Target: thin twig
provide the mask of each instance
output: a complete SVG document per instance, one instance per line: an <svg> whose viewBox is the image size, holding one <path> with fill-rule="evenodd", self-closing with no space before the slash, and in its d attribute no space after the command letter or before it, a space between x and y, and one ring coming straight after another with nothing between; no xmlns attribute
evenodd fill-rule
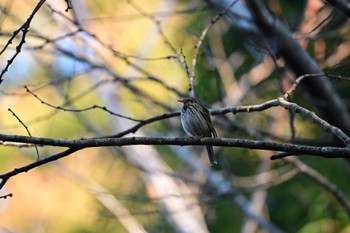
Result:
<svg viewBox="0 0 350 233"><path fill-rule="evenodd" d="M349 77L345 77L343 76L326 73L322 73L318 74L305 74L300 76L296 79L295 80L292 86L287 90L283 96L287 101L288 99L296 89L304 78L313 77L322 77L324 76L332 78L341 80L350 81L350 79Z"/></svg>
<svg viewBox="0 0 350 233"><path fill-rule="evenodd" d="M32 137L32 136L28 128L24 122L9 108L8 111L10 111L12 114L20 123L25 129L30 137ZM34 145L36 152L37 156L37 160L41 159L40 158L39 152L36 144L34 144Z"/></svg>
<svg viewBox="0 0 350 233"><path fill-rule="evenodd" d="M0 198L1 199L5 199L9 197L12 197L14 195L11 193L9 193L5 195L1 195Z"/></svg>
<svg viewBox="0 0 350 233"><path fill-rule="evenodd" d="M327 75L323 73L321 74L307 74L299 76L294 82L292 86L287 90L283 96L283 98L287 100L292 94L296 89L300 83L304 78L311 77L320 77L325 76Z"/></svg>
<svg viewBox="0 0 350 233"><path fill-rule="evenodd" d="M27 90L25 91L31 94L31 95L37 99L43 104L49 107L64 111L71 112L83 112L95 109L99 109L104 111L110 114L111 115L126 119L137 122L142 122L142 120L140 120L130 117L119 114L114 112L110 110L105 106L93 105L85 108L79 109L71 109L61 106L57 106L49 103L45 101L36 94L31 91L27 86L25 86L23 87Z"/></svg>
<svg viewBox="0 0 350 233"><path fill-rule="evenodd" d="M72 3L71 5L70 0L65 0L67 7L65 10L65 12L67 12L71 9L74 9L72 7Z"/></svg>
<svg viewBox="0 0 350 233"><path fill-rule="evenodd" d="M350 140L349 136L345 134L342 130L336 127L331 125L327 122L318 116L313 112L312 112L307 109L300 106L295 103L291 103L282 98L278 98L279 106L281 106L288 109L292 109L294 112L299 113L307 117L326 131L331 133L337 137L344 142L344 144L348 147L350 147Z"/></svg>
<svg viewBox="0 0 350 233"><path fill-rule="evenodd" d="M180 52L181 56L182 57L178 56L177 59L180 63L186 72L189 79L189 96L195 97L194 81L194 77L193 77L190 69L186 61L186 57L181 48Z"/></svg>
<svg viewBox="0 0 350 233"><path fill-rule="evenodd" d="M22 47L26 41L26 36L29 30L30 25L32 20L43 4L44 4L45 0L40 0L40 1L36 6L33 11L28 18L20 28L14 31L12 36L4 47L0 52L0 55L8 48L16 36L21 32L22 32L22 36L17 46L16 47L16 51L14 55L8 60L6 65L4 69L1 71L0 76L0 84L2 83L4 74L7 72L10 66L14 61L21 51Z"/></svg>
<svg viewBox="0 0 350 233"><path fill-rule="evenodd" d="M195 70L200 47L203 43L204 39L208 32L211 27L224 15L228 12L231 7L235 5L238 1L239 0L235 0L229 5L230 6L212 18L209 24L205 27L200 36L195 47L194 55L192 61L192 68L190 78L191 76L193 80L195 77Z"/></svg>

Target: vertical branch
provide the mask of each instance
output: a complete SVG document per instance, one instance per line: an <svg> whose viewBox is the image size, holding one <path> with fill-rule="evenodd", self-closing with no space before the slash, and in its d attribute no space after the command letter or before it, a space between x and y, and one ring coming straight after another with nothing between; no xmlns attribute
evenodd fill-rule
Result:
<svg viewBox="0 0 350 233"><path fill-rule="evenodd" d="M194 55L192 61L192 68L189 73L189 79L190 83L189 86L190 96L195 96L193 83L196 76L195 72L199 50L203 43L204 39L206 36L211 27L224 15L225 15L232 6L238 2L238 0L235 0L230 4L228 8L224 10L212 18L210 22L203 30L200 37L195 46Z"/></svg>
<svg viewBox="0 0 350 233"><path fill-rule="evenodd" d="M181 53L182 59L180 59L183 66L188 76L189 80L189 96L194 97L196 97L194 85L194 79L195 79L194 75L191 71L187 64L186 60L186 56L184 54L182 49L181 48Z"/></svg>
<svg viewBox="0 0 350 233"><path fill-rule="evenodd" d="M192 60L192 64L191 75L194 79L195 75L195 70L200 47L202 46L204 39L206 36L211 27L224 15L228 12L231 7L238 2L238 0L234 0L229 7L213 17L209 24L204 28L198 41L194 48L195 48L194 55Z"/></svg>

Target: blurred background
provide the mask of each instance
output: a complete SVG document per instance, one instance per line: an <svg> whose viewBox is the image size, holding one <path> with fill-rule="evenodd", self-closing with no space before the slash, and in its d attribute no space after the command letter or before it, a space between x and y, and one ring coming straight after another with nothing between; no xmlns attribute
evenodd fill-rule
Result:
<svg viewBox="0 0 350 233"><path fill-rule="evenodd" d="M26 125L32 136L59 139L75 139L105 136L146 136L178 137L185 136L178 114L161 117L137 128L131 129L149 119L178 111L182 106L176 100L189 94L189 71L195 71L194 85L196 96L209 108L218 109L223 107L260 104L280 96L290 87L298 76L274 46L279 44L281 38L259 34L253 16L243 1L217 1L133 0L77 1L49 0L44 2L34 14L29 27L21 27L41 1L27 0L1 0L0 5L0 61L2 82L0 86L0 134L27 135ZM0 232L218 232L350 232L348 202L350 194L348 164L343 160L309 156L301 156L271 161L270 156L277 153L240 148L215 148L220 165L210 167L204 147L152 146L128 146L116 148L98 147L79 151L64 158L18 175L10 179L0 191L1 196L12 192L13 196L0 200ZM346 8L319 0L302 1L264 0L263 8L284 26L297 43L323 71L344 78L349 76L350 33ZM312 145L337 145L332 136L306 118L278 107L258 112L217 115L211 117L219 137L265 140ZM36 161L37 157L36 149L31 145L4 143L0 147L0 173L3 174ZM293 94L292 101L323 116L333 114L322 111L307 87L300 85ZM349 105L350 87L348 80L327 77L326 81L334 88L331 94L323 92L325 98L335 94L346 109ZM37 147L41 159L62 151L58 148Z"/></svg>

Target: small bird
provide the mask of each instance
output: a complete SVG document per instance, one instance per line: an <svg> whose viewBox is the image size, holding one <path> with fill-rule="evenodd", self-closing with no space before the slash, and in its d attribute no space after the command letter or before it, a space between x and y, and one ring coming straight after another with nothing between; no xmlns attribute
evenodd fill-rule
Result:
<svg viewBox="0 0 350 233"><path fill-rule="evenodd" d="M182 107L180 116L182 125L186 133L191 136L196 137L217 137L217 134L214 127L213 127L208 109L198 102L199 101L192 97L188 97L183 99L177 100L182 103L183 103L183 107ZM213 150L212 146L206 146L206 147L211 165L217 164L217 160Z"/></svg>

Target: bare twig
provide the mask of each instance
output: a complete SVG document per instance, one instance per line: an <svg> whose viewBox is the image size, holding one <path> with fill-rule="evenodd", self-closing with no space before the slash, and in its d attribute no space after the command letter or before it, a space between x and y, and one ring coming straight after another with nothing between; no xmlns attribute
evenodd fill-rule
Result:
<svg viewBox="0 0 350 233"><path fill-rule="evenodd" d="M4 52L12 42L17 35L21 32L22 32L22 36L19 43L16 47L16 51L14 55L8 60L6 65L4 69L1 71L0 76L0 84L2 83L4 74L7 72L10 66L21 51L22 47L25 42L25 40L27 33L28 33L31 22L35 15L41 7L44 4L45 0L40 0L40 1L36 6L33 11L25 22L19 29L15 30L12 36L4 47L0 52L0 55L4 53Z"/></svg>
<svg viewBox="0 0 350 233"><path fill-rule="evenodd" d="M68 12L71 8L72 10L72 6L70 0L65 0L67 7L65 10L65 12Z"/></svg>
<svg viewBox="0 0 350 233"><path fill-rule="evenodd" d="M170 111L172 110L172 108L165 104L160 102L153 97L148 94L147 94L139 88L135 87L136 86L129 82L131 81L122 77L109 68L102 64L93 64L85 57L78 56L73 53L70 51L60 48L56 48L58 51L65 55L83 63L86 64L93 66L95 69L99 69L106 72L106 73L112 77L113 77L113 81L122 83L124 87L128 89L133 93L140 96L141 97L146 97L143 99L146 99L152 103ZM127 61L126 61L129 65L133 65Z"/></svg>
<svg viewBox="0 0 350 233"><path fill-rule="evenodd" d="M180 63L186 72L189 80L189 96L195 97L196 96L194 86L194 76L193 76L191 71L186 61L186 57L181 48L180 54L181 52L181 57L179 56L178 55L177 59Z"/></svg>
<svg viewBox="0 0 350 233"><path fill-rule="evenodd" d="M10 111L12 114L19 122L25 129L30 137L32 137L32 136L28 128L24 122L9 108L8 111ZM37 156L37 160L41 159L40 158L39 152L36 144L34 144L34 145L36 152Z"/></svg>
<svg viewBox="0 0 350 233"><path fill-rule="evenodd" d="M350 140L349 136L345 134L342 130L336 127L331 125L327 122L318 116L313 112L309 111L309 110L298 105L294 103L291 103L282 98L278 98L279 105L288 109L292 109L294 112L299 113L307 117L326 131L331 133L335 136L342 140L347 147L350 147Z"/></svg>
<svg viewBox="0 0 350 233"><path fill-rule="evenodd" d="M285 97L286 101L292 94L296 89L300 83L304 78L311 77L322 77L327 75L325 74L305 74L300 76L296 79L295 80L293 84L286 92L283 96L284 99Z"/></svg>
<svg viewBox="0 0 350 233"><path fill-rule="evenodd" d="M126 119L137 122L141 122L144 120L139 120L134 118L122 115L114 112L110 110L105 106L93 105L85 108L79 109L71 109L61 106L56 106L45 101L36 94L31 91L27 86L24 86L24 87L28 93L29 93L43 104L52 108L56 108L54 109L70 112L83 112L95 109L99 109L104 111L110 114L111 115Z"/></svg>
<svg viewBox="0 0 350 233"><path fill-rule="evenodd" d="M230 4L228 8L224 10L212 18L210 22L203 30L195 47L194 55L192 61L192 68L190 74L191 72L190 78L191 76L193 80L195 77L195 70L197 62L198 54L199 54L199 50L203 42L205 37L210 29L216 22L220 20L220 18L228 12L230 8L238 2L238 0L235 0Z"/></svg>
<svg viewBox="0 0 350 233"><path fill-rule="evenodd" d="M318 125L327 132L329 132L343 141L346 146L350 146L350 138L340 129L330 124L318 116L313 112L312 112L307 109L302 107L295 103L288 102L283 98L281 97L275 100L271 100L261 104L255 105L246 106L232 107L227 107L211 111L212 115L224 114L230 112L235 114L239 112L247 112L260 111L265 110L269 108L279 106L292 110L296 113L298 113L310 119L310 120Z"/></svg>
<svg viewBox="0 0 350 233"><path fill-rule="evenodd" d="M228 8L221 12L213 18L212 19L209 24L205 27L201 34L200 38L195 46L194 55L192 61L192 69L189 68L186 62L186 57L181 49L181 53L182 59L179 57L177 58L180 63L181 63L187 74L189 81L189 96L195 97L196 95L194 86L195 72L195 71L199 50L202 44L207 33L212 26L213 25L239 0L235 0Z"/></svg>
<svg viewBox="0 0 350 233"><path fill-rule="evenodd" d="M5 199L9 197L12 197L14 195L11 193L8 194L0 196L0 199Z"/></svg>

